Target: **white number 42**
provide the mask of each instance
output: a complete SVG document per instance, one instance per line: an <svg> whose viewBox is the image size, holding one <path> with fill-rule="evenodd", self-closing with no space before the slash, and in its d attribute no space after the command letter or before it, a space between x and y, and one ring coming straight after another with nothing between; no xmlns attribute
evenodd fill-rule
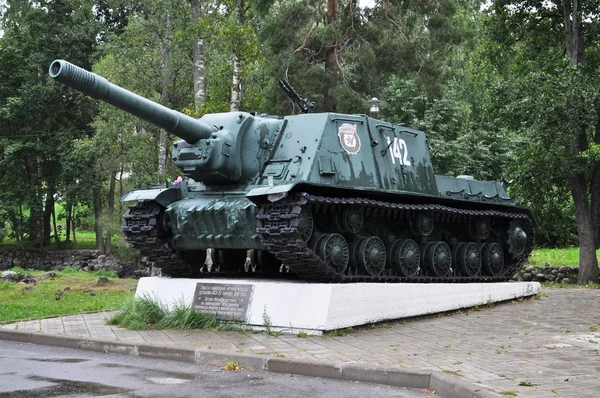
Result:
<svg viewBox="0 0 600 398"><path fill-rule="evenodd" d="M398 160L399 164L407 166L411 166L411 163L408 157L408 150L406 142L402 139L395 137L393 139L393 144L390 136L386 137L390 155L393 164L396 165L396 160Z"/></svg>

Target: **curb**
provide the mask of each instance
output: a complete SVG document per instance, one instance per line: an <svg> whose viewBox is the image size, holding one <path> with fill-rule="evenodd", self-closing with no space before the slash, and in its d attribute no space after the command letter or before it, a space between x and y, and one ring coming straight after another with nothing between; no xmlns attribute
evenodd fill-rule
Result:
<svg viewBox="0 0 600 398"><path fill-rule="evenodd" d="M243 368L316 377L340 379L351 381L367 382L393 386L432 390L442 398L502 398L498 394L475 385L467 381L443 372L401 369L400 368L351 363L336 364L311 360L290 359L239 353L226 353L200 349L188 349L156 345L123 343L88 338L20 331L0 328L0 340L47 345L87 350L105 353L121 354L181 361L213 366L221 366L230 360L240 364Z"/></svg>

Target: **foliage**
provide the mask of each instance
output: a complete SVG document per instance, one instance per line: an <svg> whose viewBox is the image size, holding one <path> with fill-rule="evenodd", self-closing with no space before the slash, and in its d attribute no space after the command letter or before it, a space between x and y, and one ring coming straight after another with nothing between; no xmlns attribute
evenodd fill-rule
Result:
<svg viewBox="0 0 600 398"><path fill-rule="evenodd" d="M581 259L580 283L598 277L598 264L593 251L599 246L600 202L600 162L597 156L597 145L600 140L600 79L597 75L600 58L597 43L600 36L600 22L596 2L546 2L541 8L538 1L503 1L495 1L486 20L487 34L485 53L489 73L496 76L494 110L499 123L527 138L528 142L518 156L512 172L516 180L516 192L529 200L535 213L543 216L543 231L546 239L568 241L574 230L572 222L564 216L557 224L547 218L575 208ZM549 206L545 203L548 193L554 191L559 193Z"/></svg>

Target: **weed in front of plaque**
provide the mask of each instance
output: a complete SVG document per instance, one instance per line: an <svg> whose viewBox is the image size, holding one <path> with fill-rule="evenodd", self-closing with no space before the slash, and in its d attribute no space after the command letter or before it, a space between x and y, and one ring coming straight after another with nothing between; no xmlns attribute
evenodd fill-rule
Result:
<svg viewBox="0 0 600 398"><path fill-rule="evenodd" d="M116 314L106 322L110 325L117 325L124 328L132 330L149 329L200 329L223 330L236 330L240 327L238 323L224 321L217 319L214 315L202 313L193 310L188 306L182 303L175 305L171 310L151 297L146 296L132 299L126 302Z"/></svg>

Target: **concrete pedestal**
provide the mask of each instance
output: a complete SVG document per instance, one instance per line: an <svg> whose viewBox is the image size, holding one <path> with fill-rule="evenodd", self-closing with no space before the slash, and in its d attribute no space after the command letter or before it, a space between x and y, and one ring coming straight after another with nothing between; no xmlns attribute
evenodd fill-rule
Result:
<svg viewBox="0 0 600 398"><path fill-rule="evenodd" d="M136 291L136 297L149 297L160 301L170 308L176 305L198 305L199 293L213 288L219 294L219 290L227 289L226 299L221 299L220 307L211 307L221 314L231 314L224 305L237 306L234 295L247 294L241 304L242 310L238 311L238 319L252 328L267 328L292 333L303 331L309 334L319 334L325 331L384 321L436 313L487 304L537 294L540 290L540 284L536 282L477 283L467 284L386 284L368 283L346 284L326 284L286 281L270 281L246 279L241 280L227 279L173 279L158 277L141 278Z"/></svg>

